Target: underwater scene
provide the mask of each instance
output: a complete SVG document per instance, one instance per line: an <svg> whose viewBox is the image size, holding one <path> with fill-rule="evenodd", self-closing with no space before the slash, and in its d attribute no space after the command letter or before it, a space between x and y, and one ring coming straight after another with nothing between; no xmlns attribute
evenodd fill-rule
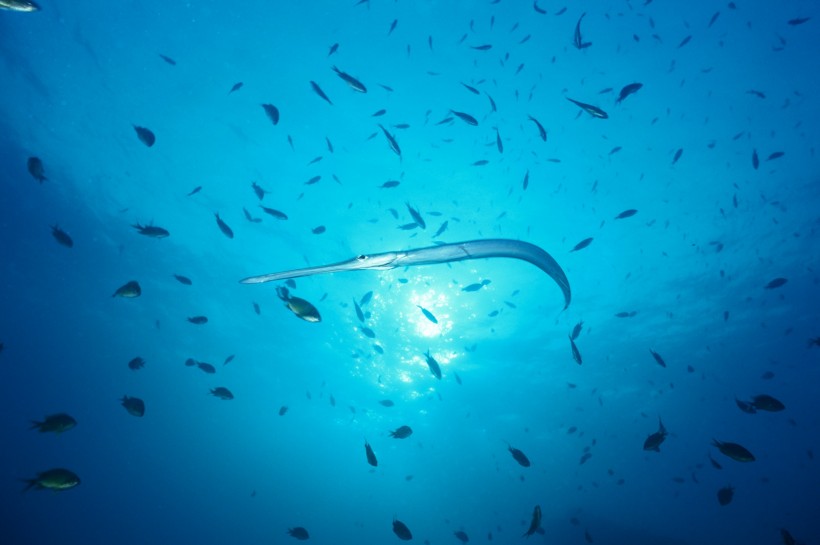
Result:
<svg viewBox="0 0 820 545"><path fill-rule="evenodd" d="M390 544L820 544L820 210L818 64L818 4L810 0L710 2L519 0L336 0L212 2L0 0L0 544Z"/></svg>

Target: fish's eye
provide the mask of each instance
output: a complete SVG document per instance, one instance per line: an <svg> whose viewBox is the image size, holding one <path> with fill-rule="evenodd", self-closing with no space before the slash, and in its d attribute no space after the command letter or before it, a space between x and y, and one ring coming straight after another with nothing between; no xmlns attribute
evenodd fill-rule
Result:
<svg viewBox="0 0 820 545"><path fill-rule="evenodd" d="M364 255L358 255L356 258L357 261L366 261L368 258L368 256Z"/></svg>

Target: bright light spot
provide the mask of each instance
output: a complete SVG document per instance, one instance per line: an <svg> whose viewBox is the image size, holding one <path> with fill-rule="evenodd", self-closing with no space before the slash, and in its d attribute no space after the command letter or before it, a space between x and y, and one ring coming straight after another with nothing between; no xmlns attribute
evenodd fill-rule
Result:
<svg viewBox="0 0 820 545"><path fill-rule="evenodd" d="M444 293L437 292L432 287L423 292L412 291L409 297L409 302L413 309L405 312L406 319L414 326L417 335L428 338L437 337L449 333L452 329L453 323L450 317L449 297ZM426 316L424 310L429 313L436 319L436 323Z"/></svg>

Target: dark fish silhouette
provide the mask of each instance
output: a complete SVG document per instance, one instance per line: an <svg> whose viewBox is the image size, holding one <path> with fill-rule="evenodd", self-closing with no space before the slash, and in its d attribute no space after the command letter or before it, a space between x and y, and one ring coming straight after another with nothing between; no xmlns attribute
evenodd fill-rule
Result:
<svg viewBox="0 0 820 545"><path fill-rule="evenodd" d="M144 226L139 223L136 223L131 226L137 230L139 234L149 237L154 238L164 238L170 235L169 231L161 227L150 225Z"/></svg>
<svg viewBox="0 0 820 545"><path fill-rule="evenodd" d="M51 226L52 232L53 237L57 240L58 243L64 246L69 248L73 247L74 242L72 238L63 230L59 226L55 224L54 226Z"/></svg>
<svg viewBox="0 0 820 545"><path fill-rule="evenodd" d="M365 441L366 456L368 464L374 467L378 467L378 462L376 456L371 447L367 441Z"/></svg>
<svg viewBox="0 0 820 545"><path fill-rule="evenodd" d="M130 281L125 284L117 289L111 297L135 298L141 296L141 287L137 281Z"/></svg>
<svg viewBox="0 0 820 545"><path fill-rule="evenodd" d="M593 44L590 42L584 42L582 38L581 29L581 23L586 13L583 13L579 18L576 24L573 41L573 45L578 49L585 49Z"/></svg>
<svg viewBox="0 0 820 545"><path fill-rule="evenodd" d="M173 276L181 283L185 285L192 285L192 283L191 279L185 276L181 275L174 274Z"/></svg>
<svg viewBox="0 0 820 545"><path fill-rule="evenodd" d="M22 479L27 485L23 492L33 488L40 490L47 489L56 492L70 489L75 487L80 484L80 478L73 472L69 470L61 468L56 468L38 473L37 477L30 479ZM35 11L33 10L17 10L20 11ZM0 0L5 2L6 0ZM0 7L3 7L1 3ZM18 2L18 0L13 1Z"/></svg>
<svg viewBox="0 0 820 545"><path fill-rule="evenodd" d="M718 441L713 439L713 446L717 447L720 451L720 452L728 457L740 462L751 462L756 460L753 454L744 447L736 443Z"/></svg>
<svg viewBox="0 0 820 545"><path fill-rule="evenodd" d="M772 280L763 288L768 289L774 289L782 286L786 284L788 280L785 278L780 277Z"/></svg>
<svg viewBox="0 0 820 545"><path fill-rule="evenodd" d="M463 543L465 543L469 542L469 538L467 534L463 531L456 531L455 530L454 535L457 539Z"/></svg>
<svg viewBox="0 0 820 545"><path fill-rule="evenodd" d="M413 208L408 202L405 203L409 213L415 222L419 226L423 229L426 229L426 224L419 211Z"/></svg>
<svg viewBox="0 0 820 545"><path fill-rule="evenodd" d="M231 400L235 398L231 391L224 387L217 387L210 390L210 394L220 399L225 400Z"/></svg>
<svg viewBox="0 0 820 545"><path fill-rule="evenodd" d="M145 412L145 405L143 400L139 398L134 397L130 397L126 395L122 398L121 402L122 406L126 409L128 413L134 416L140 417L144 416Z"/></svg>
<svg viewBox="0 0 820 545"><path fill-rule="evenodd" d="M197 186L190 192L185 196L191 196L201 191L202 190L202 186Z"/></svg>
<svg viewBox="0 0 820 545"><path fill-rule="evenodd" d="M156 140L154 133L150 130L146 128L134 125L132 125L140 141L144 143L148 147L152 147Z"/></svg>
<svg viewBox="0 0 820 545"><path fill-rule="evenodd" d="M260 104L263 108L265 113L274 125L278 124L280 118L280 114L278 108L271 104Z"/></svg>
<svg viewBox="0 0 820 545"><path fill-rule="evenodd" d="M319 86L316 82L310 81L311 88L317 95L331 105L333 104L329 98Z"/></svg>
<svg viewBox="0 0 820 545"><path fill-rule="evenodd" d="M608 115L605 111L593 105L587 104L573 99L568 97L564 97L569 101L573 103L588 113L592 116L602 119L607 119Z"/></svg>
<svg viewBox="0 0 820 545"><path fill-rule="evenodd" d="M428 310L424 308L419 305L416 306L421 310L421 311L424 316L431 322L438 325L438 321L436 317Z"/></svg>
<svg viewBox="0 0 820 545"><path fill-rule="evenodd" d="M620 103L626 98L630 95L635 93L643 87L643 83L639 83L635 82L637 83L632 83L625 86L620 90L618 98L616 100L616 104Z"/></svg>
<svg viewBox="0 0 820 545"><path fill-rule="evenodd" d="M431 373L439 380L441 380L442 376L441 370L439 365L435 358L431 355L429 349L425 354L426 362Z"/></svg>
<svg viewBox="0 0 820 545"><path fill-rule="evenodd" d="M206 316L198 315L199 316L188 317L187 319L190 323L198 325L202 325L208 322L208 318Z"/></svg>
<svg viewBox="0 0 820 545"><path fill-rule="evenodd" d="M379 125L384 135L388 142L390 149L397 155L401 158L402 156L401 150L399 145L394 136L381 125Z"/></svg>
<svg viewBox="0 0 820 545"><path fill-rule="evenodd" d="M174 66L177 64L175 60L167 56L162 54L158 54L161 59L170 65Z"/></svg>
<svg viewBox="0 0 820 545"><path fill-rule="evenodd" d="M656 352L651 349L649 351L657 363L662 367L666 367L666 364L662 357Z"/></svg>
<svg viewBox="0 0 820 545"><path fill-rule="evenodd" d="M394 517L393 522L393 532L402 540L412 540L412 534L408 527L401 521L400 521Z"/></svg>
<svg viewBox="0 0 820 545"><path fill-rule="evenodd" d="M726 486L718 490L717 495L718 500L720 505L723 506L728 505L732 501L734 493L734 488L731 486Z"/></svg>
<svg viewBox="0 0 820 545"><path fill-rule="evenodd" d="M638 211L635 209L629 209L624 211L617 215L614 219L623 219L634 216Z"/></svg>
<svg viewBox="0 0 820 545"><path fill-rule="evenodd" d="M542 141L546 142L547 140L547 133L545 129L542 125L537 119L530 115L528 115L529 120L531 120L537 127L539 131L539 134L542 140Z"/></svg>
<svg viewBox="0 0 820 545"><path fill-rule="evenodd" d="M309 539L309 534L307 530L303 527L296 527L292 528L289 528L287 532L290 536L298 540L305 540Z"/></svg>
<svg viewBox="0 0 820 545"><path fill-rule="evenodd" d="M232 239L234 238L234 234L232 230L220 217L218 212L215 212L215 216L217 224L220 230L227 238Z"/></svg>
<svg viewBox="0 0 820 545"><path fill-rule="evenodd" d="M260 208L267 214L279 220L287 220L288 216L284 213L278 210L267 207L260 205Z"/></svg>
<svg viewBox="0 0 820 545"><path fill-rule="evenodd" d="M33 177L40 183L48 179L44 174L44 167L41 159L37 157L29 157L27 161L27 168L32 177Z"/></svg>
<svg viewBox="0 0 820 545"><path fill-rule="evenodd" d="M530 525L528 529L521 537L529 537L536 533L540 527L542 516L541 509L539 505L535 505L532 516Z"/></svg>
<svg viewBox="0 0 820 545"><path fill-rule="evenodd" d="M328 57L332 55L338 50L339 46L339 44L337 43L335 43L329 48Z"/></svg>
<svg viewBox="0 0 820 545"><path fill-rule="evenodd" d="M142 357L136 357L129 361L128 366L130 370L136 371L143 368L146 362Z"/></svg>
<svg viewBox="0 0 820 545"><path fill-rule="evenodd" d="M643 445L643 450L659 452L659 448L668 434L666 429L663 424L661 419L659 417L659 428L657 432L655 432L648 436Z"/></svg>
<svg viewBox="0 0 820 545"><path fill-rule="evenodd" d="M508 449L514 459L523 467L530 467L531 465L530 461L526 455L520 450L511 446L508 443Z"/></svg>
<svg viewBox="0 0 820 545"><path fill-rule="evenodd" d="M344 72L340 70L335 66L332 66L332 70L353 90L361 93L367 93L367 90L364 84L357 79Z"/></svg>
<svg viewBox="0 0 820 545"><path fill-rule="evenodd" d="M474 117L466 113L450 110L450 112L463 121L469 125L474 126L478 126L478 121Z"/></svg>
<svg viewBox="0 0 820 545"><path fill-rule="evenodd" d="M409 426L403 425L393 431L389 432L390 437L397 439L403 439L408 437L412 434L412 430Z"/></svg>
<svg viewBox="0 0 820 545"><path fill-rule="evenodd" d="M236 91L237 91L243 87L243 82L238 82L233 85L228 94L230 94Z"/></svg>
<svg viewBox="0 0 820 545"><path fill-rule="evenodd" d="M573 340L577 339L581 332L583 327L583 321L579 321L574 327L570 335L570 339Z"/></svg>
<svg viewBox="0 0 820 545"><path fill-rule="evenodd" d="M772 412L778 412L785 409L785 405L777 399L767 394L761 394L753 397L751 403L751 404L756 410L760 410Z"/></svg>
<svg viewBox="0 0 820 545"><path fill-rule="evenodd" d="M32 421L32 425L30 429L36 429L41 433L45 433L52 432L58 434L68 431L74 428L77 424L76 420L66 413L57 413L59 414L50 415L44 418L43 422Z"/></svg>
<svg viewBox="0 0 820 545"><path fill-rule="evenodd" d="M573 359L578 365L582 365L582 357L580 352L576 345L572 336L570 334L569 338L571 345L571 351Z"/></svg>
<svg viewBox="0 0 820 545"><path fill-rule="evenodd" d="M585 248L589 246L593 240L593 238L589 237L576 244L570 252L572 252L580 250Z"/></svg>

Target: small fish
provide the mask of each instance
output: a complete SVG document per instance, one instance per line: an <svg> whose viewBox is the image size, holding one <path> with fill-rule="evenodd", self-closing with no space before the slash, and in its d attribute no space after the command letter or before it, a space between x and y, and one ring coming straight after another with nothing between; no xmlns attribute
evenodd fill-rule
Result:
<svg viewBox="0 0 820 545"><path fill-rule="evenodd" d="M511 454L515 461L519 463L523 467L530 467L531 463L527 456L519 449L515 448L508 444L508 450Z"/></svg>
<svg viewBox="0 0 820 545"><path fill-rule="evenodd" d="M496 143L499 153L503 154L504 148L503 149L503 144L501 139L500 134L497 128L495 128L496 134Z"/></svg>
<svg viewBox="0 0 820 545"><path fill-rule="evenodd" d="M370 117L380 117L386 114L388 110L384 109L380 109L370 115L372 116Z"/></svg>
<svg viewBox="0 0 820 545"><path fill-rule="evenodd" d="M305 182L305 185L313 185L321 181L322 176L320 175L315 175Z"/></svg>
<svg viewBox="0 0 820 545"><path fill-rule="evenodd" d="M681 157L683 152L683 148L679 148L675 153L672 162L673 165L676 164Z"/></svg>
<svg viewBox="0 0 820 545"><path fill-rule="evenodd" d="M797 26L803 24L807 22L812 18L810 17L805 17L803 18L796 18L788 20L787 23L788 24L792 26Z"/></svg>
<svg viewBox="0 0 820 545"><path fill-rule="evenodd" d="M583 321L580 321L574 326L572 331L570 335L570 339L573 340L577 339L581 332L583 327Z"/></svg>
<svg viewBox="0 0 820 545"><path fill-rule="evenodd" d="M539 505L535 505L532 516L530 525L527 531L523 535L522 537L529 537L533 535L540 528L542 516L541 509Z"/></svg>
<svg viewBox="0 0 820 545"><path fill-rule="evenodd" d="M466 113L450 110L450 112L463 121L469 125L474 126L478 126L478 121L474 117Z"/></svg>
<svg viewBox="0 0 820 545"><path fill-rule="evenodd" d="M394 136L381 125L377 125L382 129L384 135L388 142L390 149L397 155L401 158L402 154L401 149L397 141Z"/></svg>
<svg viewBox="0 0 820 545"><path fill-rule="evenodd" d="M602 119L606 119L609 117L607 113L601 109L593 105L588 104L572 99L568 97L564 97L569 101L573 103L583 110L591 115L591 116Z"/></svg>
<svg viewBox="0 0 820 545"><path fill-rule="evenodd" d="M391 24L388 31L387 35L389 36L395 29L397 25L398 21L397 19L394 19Z"/></svg>
<svg viewBox="0 0 820 545"><path fill-rule="evenodd" d="M195 194L200 192L202 190L202 186L198 186L196 187L185 196L188 196L189 197Z"/></svg>
<svg viewBox="0 0 820 545"><path fill-rule="evenodd" d="M380 404L385 407L393 407L395 404L392 400L386 399L382 400L380 400L379 403Z"/></svg>
<svg viewBox="0 0 820 545"><path fill-rule="evenodd" d="M373 450L367 441L365 441L366 458L369 465L376 467L378 466L378 462L375 454Z"/></svg>
<svg viewBox="0 0 820 545"><path fill-rule="evenodd" d="M359 302L359 305L363 307L368 304L371 300L373 295L373 291L367 291L361 298Z"/></svg>
<svg viewBox="0 0 820 545"><path fill-rule="evenodd" d="M454 535L457 539L463 543L465 543L469 542L469 538L467 534L463 531L456 531L455 530Z"/></svg>
<svg viewBox="0 0 820 545"><path fill-rule="evenodd" d="M651 349L649 351L657 363L662 367L666 367L666 364L662 357L656 352Z"/></svg>
<svg viewBox="0 0 820 545"><path fill-rule="evenodd" d="M756 149L753 149L752 160L752 164L754 169L757 170L759 166L759 157L757 152Z"/></svg>
<svg viewBox="0 0 820 545"><path fill-rule="evenodd" d="M257 315L261 315L261 310L259 304L255 302L252 303L254 311Z"/></svg>
<svg viewBox="0 0 820 545"><path fill-rule="evenodd" d="M533 5L533 10L540 14L545 14L548 12L542 8L538 6L537 1L538 0L534 0Z"/></svg>
<svg viewBox="0 0 820 545"><path fill-rule="evenodd" d="M570 334L569 338L571 345L571 351L573 359L578 365L582 365L582 357L580 352L576 345L572 336Z"/></svg>
<svg viewBox="0 0 820 545"><path fill-rule="evenodd" d="M778 412L784 410L785 406L782 402L771 396L766 394L760 394L752 398L751 404L756 410L760 410L772 412Z"/></svg>
<svg viewBox="0 0 820 545"><path fill-rule="evenodd" d="M474 283L462 288L462 291L467 292L473 292L477 291L487 285L491 283L491 280L486 279L479 283Z"/></svg>
<svg viewBox="0 0 820 545"><path fill-rule="evenodd" d="M227 238L232 239L234 238L234 234L231 228L220 218L219 213L215 213L216 222L220 230Z"/></svg>
<svg viewBox="0 0 820 545"><path fill-rule="evenodd" d="M722 466L715 460L710 456L712 455L708 455L708 457L712 466L716 469L722 469Z"/></svg>
<svg viewBox="0 0 820 545"><path fill-rule="evenodd" d="M755 461L755 457L744 447L736 443L727 442L723 442L713 439L713 446L717 447L720 451L723 454L730 458L740 462L750 462Z"/></svg>
<svg viewBox="0 0 820 545"><path fill-rule="evenodd" d="M782 286L786 284L788 280L785 278L779 277L770 281L764 288L765 289L774 289Z"/></svg>
<svg viewBox="0 0 820 545"><path fill-rule="evenodd" d="M126 395L121 399L121 404L127 411L130 414L137 417L142 417L145 413L145 405L143 400L139 398L134 397L130 397Z"/></svg>
<svg viewBox="0 0 820 545"><path fill-rule="evenodd" d="M154 133L150 130L146 128L134 125L132 125L140 141L144 143L148 147L152 147L155 143L156 139Z"/></svg>
<svg viewBox="0 0 820 545"><path fill-rule="evenodd" d="M161 227L150 225L144 226L138 223L132 225L133 228L137 230L139 234L152 238L165 238L170 235L169 231Z"/></svg>
<svg viewBox="0 0 820 545"><path fill-rule="evenodd" d="M589 237L576 244L570 252L578 251L587 247L592 243L593 239L592 237Z"/></svg>
<svg viewBox="0 0 820 545"><path fill-rule="evenodd" d="M410 206L408 202L405 203L409 213L413 219L422 229L426 229L426 224L419 211Z"/></svg>
<svg viewBox="0 0 820 545"><path fill-rule="evenodd" d="M412 540L412 534L406 524L399 520L394 517L392 525L393 525L393 531L401 540L405 541Z"/></svg>
<svg viewBox="0 0 820 545"><path fill-rule="evenodd" d="M783 157L785 154L785 152L779 151L771 153L765 160L770 161Z"/></svg>
<svg viewBox="0 0 820 545"><path fill-rule="evenodd" d="M354 298L353 303L356 315L360 322L364 323L365 321L365 317L363 312L361 308Z"/></svg>
<svg viewBox="0 0 820 545"><path fill-rule="evenodd" d="M731 486L726 486L718 490L717 495L718 501L721 506L728 505L732 500L734 492L734 488Z"/></svg>
<svg viewBox="0 0 820 545"><path fill-rule="evenodd" d="M32 177L33 177L40 183L48 179L44 174L44 166L41 159L37 157L29 157L27 161L27 168Z"/></svg>
<svg viewBox="0 0 820 545"><path fill-rule="evenodd" d="M375 332L371 329L363 326L359 328L362 334L369 338L375 338L376 336Z"/></svg>
<svg viewBox="0 0 820 545"><path fill-rule="evenodd" d="M234 360L235 356L236 355L230 355L224 360L223 365L226 365Z"/></svg>
<svg viewBox="0 0 820 545"><path fill-rule="evenodd" d="M331 105L333 104L329 98L319 86L316 82L310 81L311 88L317 95Z"/></svg>
<svg viewBox="0 0 820 545"><path fill-rule="evenodd" d="M539 132L540 137L545 143L547 140L547 133L545 129L542 125L537 119L530 115L528 115L528 119L534 123L537 127Z"/></svg>
<svg viewBox="0 0 820 545"><path fill-rule="evenodd" d="M326 231L326 227L321 225L311 229L312 234L322 234Z"/></svg>
<svg viewBox="0 0 820 545"><path fill-rule="evenodd" d="M479 160L472 163L472 166L484 166L488 164L490 162L487 160Z"/></svg>
<svg viewBox="0 0 820 545"><path fill-rule="evenodd" d="M303 527L296 527L292 528L289 528L287 532L290 536L298 540L305 540L309 539L309 534L307 530Z"/></svg>
<svg viewBox="0 0 820 545"><path fill-rule="evenodd" d="M309 302L301 298L291 296L288 289L284 287L277 287L276 292L280 299L286 303L285 307L290 310L298 317L308 322L317 323L321 321L321 316L315 306Z"/></svg>
<svg viewBox="0 0 820 545"><path fill-rule="evenodd" d="M659 419L659 428L657 432L655 432L648 436L643 445L643 450L650 451L660 452L659 447L664 441L668 434L660 418Z"/></svg>
<svg viewBox="0 0 820 545"><path fill-rule="evenodd" d="M409 437L413 433L411 427L404 425L393 431L389 432L390 437L397 439L403 439Z"/></svg>
<svg viewBox="0 0 820 545"><path fill-rule="evenodd" d="M425 354L426 362L430 371L435 377L436 379L441 380L442 376L441 370L439 365L435 358L431 355L429 349Z"/></svg>
<svg viewBox="0 0 820 545"><path fill-rule="evenodd" d="M462 82L460 82L462 86L463 86L469 91L474 94L479 95L480 95L480 91L474 87L473 87Z"/></svg>
<svg viewBox="0 0 820 545"><path fill-rule="evenodd" d="M614 219L623 219L631 217L635 215L638 211L635 209L629 209L624 211L617 215Z"/></svg>
<svg viewBox="0 0 820 545"><path fill-rule="evenodd" d="M284 416L287 413L288 409L288 407L283 405L284 406L281 406L278 412L279 417L280 416Z"/></svg>
<svg viewBox="0 0 820 545"><path fill-rule="evenodd" d="M42 422L32 421L32 425L30 429L36 429L41 433L47 433L51 432L58 434L68 431L76 427L77 423L75 419L66 413L60 413L46 416Z"/></svg>
<svg viewBox="0 0 820 545"><path fill-rule="evenodd" d="M145 366L145 360L141 357L136 357L128 362L128 368L134 371L141 369Z"/></svg>
<svg viewBox="0 0 820 545"><path fill-rule="evenodd" d="M575 28L573 41L573 45L579 50L584 49L592 45L592 42L584 42L582 38L581 29L581 23L586 13L582 13L577 22Z"/></svg>
<svg viewBox="0 0 820 545"><path fill-rule="evenodd" d="M188 317L187 320L191 323L197 325L202 325L207 323L208 322L208 318L207 317L202 315L197 315L199 316Z"/></svg>
<svg viewBox="0 0 820 545"><path fill-rule="evenodd" d="M400 185L400 181L396 180L390 180L386 182L385 182L380 186L377 187L381 188L394 188Z"/></svg>
<svg viewBox="0 0 820 545"><path fill-rule="evenodd" d="M234 399L234 395L231 391L224 387L217 387L210 390L210 394L220 399L225 400L230 400Z"/></svg>
<svg viewBox="0 0 820 545"><path fill-rule="evenodd" d="M448 221L444 221L432 237L432 238L436 238L437 237L444 233L448 227Z"/></svg>
<svg viewBox="0 0 820 545"><path fill-rule="evenodd" d="M431 322L438 325L438 321L434 315L428 310L424 308L419 305L416 305L421 311L424 316Z"/></svg>
<svg viewBox="0 0 820 545"><path fill-rule="evenodd" d="M635 82L637 83L632 83L625 86L620 90L618 98L616 100L616 104L619 104L630 95L635 93L643 87L643 83L639 83Z"/></svg>
<svg viewBox="0 0 820 545"><path fill-rule="evenodd" d="M751 403L744 401L735 398L736 404L740 410L748 414L755 414L756 410L754 406L753 407Z"/></svg>
<svg viewBox="0 0 820 545"><path fill-rule="evenodd" d="M258 184L256 182L252 182L252 190L259 200L263 200L265 195L269 192L268 191L264 189Z"/></svg>
<svg viewBox="0 0 820 545"><path fill-rule="evenodd" d="M69 248L73 247L74 242L72 238L63 230L56 224L51 227L53 236L59 244Z"/></svg>
<svg viewBox="0 0 820 545"><path fill-rule="evenodd" d="M23 492L33 488L39 490L51 490L55 492L67 490L78 486L81 482L79 477L73 472L69 470L61 468L55 468L38 473L36 477L32 479L22 479L27 485ZM22 0L0 0L0 9L12 9L18 11L33 11L38 8L30 9L20 9L8 7L9 3L20 4Z"/></svg>
<svg viewBox="0 0 820 545"><path fill-rule="evenodd" d="M359 80L340 70L336 66L332 66L332 70L352 89L357 92L363 93L367 93L367 90L364 84L359 81Z"/></svg>
<svg viewBox="0 0 820 545"><path fill-rule="evenodd" d="M228 93L229 95L232 93L237 91L243 87L243 82L238 82L233 85Z"/></svg>
<svg viewBox="0 0 820 545"><path fill-rule="evenodd" d="M681 48L689 43L692 37L690 34L683 39L681 41L678 45L679 46L676 47Z"/></svg>
<svg viewBox="0 0 820 545"><path fill-rule="evenodd" d="M137 281L130 281L125 284L117 289L111 297L135 298L141 296L141 287Z"/></svg>
<svg viewBox="0 0 820 545"><path fill-rule="evenodd" d="M175 60L167 56L162 54L158 54L159 57L164 61L170 65L174 66L177 64Z"/></svg>
<svg viewBox="0 0 820 545"><path fill-rule="evenodd" d="M482 44L484 45L474 46L470 46L471 49L482 51L486 51L492 49L492 45L490 44Z"/></svg>
<svg viewBox="0 0 820 545"><path fill-rule="evenodd" d="M339 47L339 43L335 43L329 48L328 57L334 55L332 54L336 53Z"/></svg>
<svg viewBox="0 0 820 545"><path fill-rule="evenodd" d="M211 364L204 362L197 362L197 367L201 370L207 374L215 374L216 370L216 368Z"/></svg>
<svg viewBox="0 0 820 545"><path fill-rule="evenodd" d="M280 119L280 113L277 107L271 104L260 104L263 108L265 113L274 125L277 125Z"/></svg>
<svg viewBox="0 0 820 545"><path fill-rule="evenodd" d="M267 214L279 220L287 220L288 216L284 213L278 210L267 207L260 205L260 208Z"/></svg>

